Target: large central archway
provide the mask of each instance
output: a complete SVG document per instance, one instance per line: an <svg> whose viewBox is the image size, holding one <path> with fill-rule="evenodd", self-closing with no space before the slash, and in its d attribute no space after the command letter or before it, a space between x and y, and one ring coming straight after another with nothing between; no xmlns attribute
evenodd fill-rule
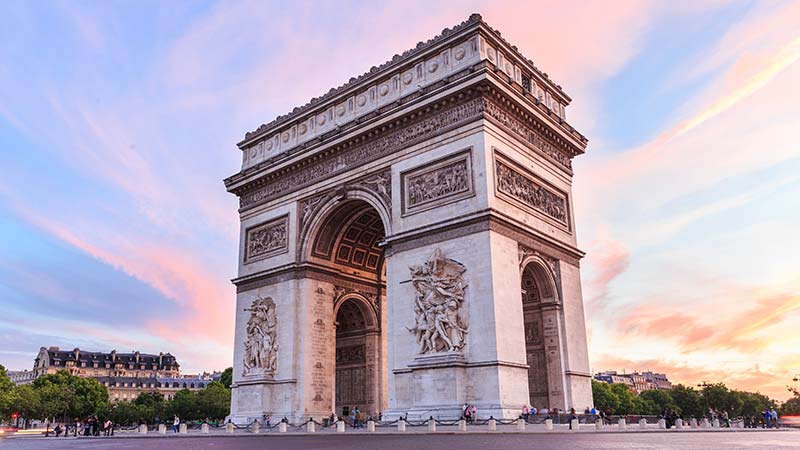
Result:
<svg viewBox="0 0 800 450"><path fill-rule="evenodd" d="M334 199L323 210L317 226L309 238L307 252L308 261L324 268L333 280L333 303L331 311L335 328L334 365L332 385L334 389L332 410L340 415L349 415L355 407L366 415L378 415L385 407L385 374L382 366L385 343L382 332L382 313L385 300L385 261L384 252L380 245L386 234L382 219L375 207L360 199L344 200Z"/></svg>

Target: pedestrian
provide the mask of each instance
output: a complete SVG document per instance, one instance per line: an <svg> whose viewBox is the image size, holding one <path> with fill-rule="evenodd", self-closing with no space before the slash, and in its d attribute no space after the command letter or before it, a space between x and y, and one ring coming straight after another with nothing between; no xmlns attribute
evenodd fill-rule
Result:
<svg viewBox="0 0 800 450"><path fill-rule="evenodd" d="M522 410L522 418L527 422L529 417L530 411L528 406L526 405L528 404L524 404Z"/></svg>
<svg viewBox="0 0 800 450"><path fill-rule="evenodd" d="M104 436L109 436L110 434L112 423L113 422L109 419L106 419L105 423L104 421L103 431L104 429Z"/></svg>
<svg viewBox="0 0 800 450"><path fill-rule="evenodd" d="M174 415L173 424L173 431L174 433L178 433L180 422L180 420L178 416L176 415Z"/></svg>
<svg viewBox="0 0 800 450"><path fill-rule="evenodd" d="M266 414L264 417L264 423L266 427L270 427L271 425L271 416L270 414Z"/></svg>
<svg viewBox="0 0 800 450"><path fill-rule="evenodd" d="M569 422L569 429L572 430L573 428L573 420L577 419L576 410L573 408L570 409Z"/></svg>
<svg viewBox="0 0 800 450"><path fill-rule="evenodd" d="M597 415L597 409L593 406L590 410L590 414L594 416Z"/></svg>
<svg viewBox="0 0 800 450"><path fill-rule="evenodd" d="M359 410L357 406L356 407L354 404L352 413L353 415L353 427L356 428L360 428L359 414Z"/></svg>
<svg viewBox="0 0 800 450"><path fill-rule="evenodd" d="M62 431L61 426L60 424L57 424L54 429L55 437L59 437Z"/></svg>
<svg viewBox="0 0 800 450"><path fill-rule="evenodd" d="M477 409L476 405L473 404L471 407L471 413L473 424L477 419Z"/></svg>
<svg viewBox="0 0 800 450"><path fill-rule="evenodd" d="M93 416L93 436L98 437L100 436L100 423L99 419L97 415Z"/></svg>
<svg viewBox="0 0 800 450"><path fill-rule="evenodd" d="M470 423L471 421L471 410L470 406L465 404L463 415L467 423Z"/></svg>
<svg viewBox="0 0 800 450"><path fill-rule="evenodd" d="M774 407L770 409L770 416L771 422L776 429L779 428L778 423L778 414Z"/></svg>
<svg viewBox="0 0 800 450"><path fill-rule="evenodd" d="M335 412L332 412L329 418L329 426L332 427L335 425L336 421L336 417Z"/></svg>
<svg viewBox="0 0 800 450"><path fill-rule="evenodd" d="M727 428L731 428L730 427L729 413L726 411L728 410L723 410L722 415L722 420Z"/></svg>

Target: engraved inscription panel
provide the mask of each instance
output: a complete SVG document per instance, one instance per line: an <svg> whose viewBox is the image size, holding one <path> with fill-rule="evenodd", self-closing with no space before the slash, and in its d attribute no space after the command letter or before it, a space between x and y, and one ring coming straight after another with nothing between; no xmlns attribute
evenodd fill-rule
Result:
<svg viewBox="0 0 800 450"><path fill-rule="evenodd" d="M495 165L495 179L496 191L501 198L510 199L524 207L542 214L556 221L562 225L568 227L569 223L567 198L565 194L557 192L555 188L545 187L544 183L532 174L521 168L500 158L496 158Z"/></svg>
<svg viewBox="0 0 800 450"><path fill-rule="evenodd" d="M288 251L288 216L284 216L278 219L249 228L246 232L245 249L245 263L263 259L283 252Z"/></svg>
<svg viewBox="0 0 800 450"><path fill-rule="evenodd" d="M402 173L403 205L403 214L407 215L437 207L441 205L469 197L474 194L472 175L471 155L468 151L459 155L451 156L423 167Z"/></svg>

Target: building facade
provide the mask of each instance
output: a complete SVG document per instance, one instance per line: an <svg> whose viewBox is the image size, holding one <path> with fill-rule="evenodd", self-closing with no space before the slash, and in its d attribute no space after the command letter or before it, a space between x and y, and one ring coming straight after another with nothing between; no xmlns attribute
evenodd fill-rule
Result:
<svg viewBox="0 0 800 450"><path fill-rule="evenodd" d="M647 390L666 390L672 388L672 384L668 379L666 375L662 373L647 372L619 373L615 371L607 371L594 374L594 379L600 381L607 383L614 383L623 384L627 386L637 394Z"/></svg>
<svg viewBox="0 0 800 450"><path fill-rule="evenodd" d="M457 418L464 403L474 404L482 416L516 417L523 405L564 409L592 405L579 261L584 254L577 248L572 196L572 158L583 153L588 141L566 121L565 108L571 101L562 89L475 14L470 19L317 99L247 134L238 146L242 153L242 170L224 181L229 192L239 196L240 250L237 285L236 325L231 419L242 424L266 413L295 420L347 413L354 405L368 415Z"/></svg>
<svg viewBox="0 0 800 450"><path fill-rule="evenodd" d="M149 354L143 354L137 351L130 353L119 353L114 350L108 353L87 351L76 348L72 350L62 350L57 347L42 347L35 360L33 370L36 377L56 372L60 370L66 370L73 375L85 377L107 377L111 376L128 377L177 377L180 373L180 367L175 357L169 353Z"/></svg>
<svg viewBox="0 0 800 450"><path fill-rule="evenodd" d="M109 395L109 400L114 402L121 401L130 401L134 400L143 392L157 392L163 395L165 399L171 400L178 391L185 389L192 391L196 391L204 389L208 384L215 380L207 376L163 377L133 377L118 376L114 377L99 377L95 378L106 387Z"/></svg>

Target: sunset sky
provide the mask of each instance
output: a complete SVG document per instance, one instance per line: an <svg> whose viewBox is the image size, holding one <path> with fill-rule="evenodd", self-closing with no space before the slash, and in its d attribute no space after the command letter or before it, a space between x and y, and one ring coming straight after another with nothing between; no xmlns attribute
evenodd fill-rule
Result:
<svg viewBox="0 0 800 450"><path fill-rule="evenodd" d="M11 369L30 368L39 346L149 352L169 351L177 355L185 373L222 369L232 364L233 327L238 233L237 198L225 192L222 179L238 171L242 159L235 144L249 131L376 66L478 12L573 97L566 119L591 140L586 154L575 159L574 199L579 245L587 254L582 271L592 370L655 370L683 383L718 382L785 400L794 375L800 373L800 21L800 2L653 1L632 2L408 1L391 2L25 1L0 1L0 168L0 363Z"/></svg>

